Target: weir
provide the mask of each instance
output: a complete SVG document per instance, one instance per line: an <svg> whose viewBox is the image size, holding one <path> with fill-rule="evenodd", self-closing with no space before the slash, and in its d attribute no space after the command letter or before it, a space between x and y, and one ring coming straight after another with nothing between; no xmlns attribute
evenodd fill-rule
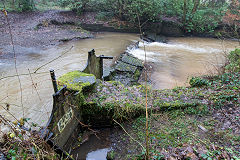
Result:
<svg viewBox="0 0 240 160"><path fill-rule="evenodd" d="M48 141L48 142L52 144L58 152L62 152L63 157L67 157L67 153L64 151L70 148L67 144L68 141L74 133L77 133L82 126L81 125L82 118L81 117L81 109L80 107L83 102L79 102L79 96L83 96L80 90L77 91L75 88L69 88L72 86L68 86L64 85L61 89L57 84L57 79L56 81L54 70L50 70L51 77L55 94L53 94L53 107L51 115L49 120L45 129L41 131L45 137ZM81 90L82 89L87 89L92 86L96 82L96 78L99 79L103 79L103 59L113 59L113 57L107 56L102 55L98 56L95 55L95 51L94 49L88 52L88 57L87 64L85 68L82 72L78 71L75 72L75 76L73 80L72 84L76 84L82 86Z"/></svg>
<svg viewBox="0 0 240 160"><path fill-rule="evenodd" d="M126 53L121 54L114 67L113 66L113 70L103 76L103 59L113 59L113 57L106 56L102 55L98 56L95 55L95 51L93 48L88 54L88 58L86 67L81 71L76 71L70 72L62 76L56 80L54 70L50 70L50 74L52 79L53 86L55 93L53 96L53 107L51 115L46 127L45 130L42 131L50 143L62 152L61 154L66 157L68 154L64 151L69 151L73 142L73 139L79 136L79 133L85 129L83 128L88 128L87 124L91 123L92 127L99 127L112 125L112 118L115 114L115 112L119 112L119 109L117 110L113 108L109 110L110 109L102 107L101 110L96 102L86 102L86 98L87 98L92 89L98 85L103 85L101 80L104 80L107 76L107 79L116 80L116 78L120 77L120 81L124 79L129 79L126 83L132 82L136 83L140 77L143 66L142 61ZM131 114L134 116L143 110L137 107L135 112ZM124 85L123 84L119 82L120 85Z"/></svg>

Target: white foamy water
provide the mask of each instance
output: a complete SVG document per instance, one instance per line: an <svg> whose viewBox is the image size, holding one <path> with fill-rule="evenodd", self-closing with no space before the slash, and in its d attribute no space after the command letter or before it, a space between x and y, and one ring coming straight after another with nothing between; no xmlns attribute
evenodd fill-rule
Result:
<svg viewBox="0 0 240 160"><path fill-rule="evenodd" d="M168 43L152 42L153 43L144 42L140 42L139 45L139 47L144 47L145 44L145 47L160 47L168 49L175 49L177 48L179 50L184 50L189 51L193 53L212 53L221 52L221 50L216 48L207 47L207 46L203 48L199 47L190 46L185 44L173 43L172 42Z"/></svg>
<svg viewBox="0 0 240 160"><path fill-rule="evenodd" d="M150 52L146 51L146 53L144 50L137 48L139 49L128 49L127 52L138 58L142 60L145 60L145 52L147 56L146 60L147 58L147 61L155 62L158 60L151 57L158 56L159 56L162 54L154 52Z"/></svg>

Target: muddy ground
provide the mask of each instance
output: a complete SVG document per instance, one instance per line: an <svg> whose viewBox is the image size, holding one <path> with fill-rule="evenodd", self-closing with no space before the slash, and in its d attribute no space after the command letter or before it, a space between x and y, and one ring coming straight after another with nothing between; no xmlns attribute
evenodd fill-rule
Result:
<svg viewBox="0 0 240 160"><path fill-rule="evenodd" d="M82 18L78 16L74 13L70 11L63 11L49 10L51 11L40 12L40 11L24 13L8 13L7 18L8 16L10 27L11 25L11 30L13 38L13 42L15 46L16 53L21 55L30 52L41 50L68 40L90 38L94 35L87 31L82 29L76 25L71 25L80 23ZM8 55L9 56L13 52L12 49L10 32L6 17L5 17L3 13L0 17L0 55L4 57Z"/></svg>

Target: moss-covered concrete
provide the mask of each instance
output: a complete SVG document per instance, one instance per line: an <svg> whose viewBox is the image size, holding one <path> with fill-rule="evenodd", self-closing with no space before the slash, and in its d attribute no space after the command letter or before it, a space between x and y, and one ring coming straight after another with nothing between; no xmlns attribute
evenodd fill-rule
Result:
<svg viewBox="0 0 240 160"><path fill-rule="evenodd" d="M127 54L123 55L121 60L124 62L134 66L141 67L143 67L143 62L140 60L132 56L126 55Z"/></svg>
<svg viewBox="0 0 240 160"><path fill-rule="evenodd" d="M73 71L68 73L67 73L62 76L59 78L58 79L58 83L59 87L61 87L65 85L68 87L66 88L76 91L82 91L82 89L86 87L90 87L91 85L95 84L96 80L96 78L93 74L89 74L78 71Z"/></svg>
<svg viewBox="0 0 240 160"><path fill-rule="evenodd" d="M119 61L117 65L115 67L116 70L123 72L129 72L134 73L136 71L137 67L121 61Z"/></svg>

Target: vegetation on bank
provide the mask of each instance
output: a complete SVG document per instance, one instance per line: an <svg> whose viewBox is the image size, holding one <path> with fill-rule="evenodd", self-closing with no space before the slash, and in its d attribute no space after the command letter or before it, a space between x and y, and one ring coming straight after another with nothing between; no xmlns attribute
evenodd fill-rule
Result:
<svg viewBox="0 0 240 160"><path fill-rule="evenodd" d="M8 133L4 133L4 131L1 131L0 138L0 159L8 159L15 160L22 159L20 160L37 159L60 159L60 157L48 143L43 139L41 134L35 130L37 126L37 124L29 122L30 118L22 118L13 122L12 122L0 115L1 129L5 128L3 126L7 127L8 131ZM28 128L25 127L27 126Z"/></svg>
<svg viewBox="0 0 240 160"><path fill-rule="evenodd" d="M166 19L171 19L172 21L179 22L184 28L188 32L196 31L200 33L213 31L222 20L222 18L230 7L230 3L226 1L217 2L213 1L205 1L203 2L199 0L194 1L190 0L170 0L166 1L152 0L117 0L119 1L111 0L84 0L80 1L64 0L58 0L63 7L67 6L80 13L91 11L98 12L100 17L104 18L116 16L121 20L126 21L130 21L138 24L138 15L140 18L141 22L150 21L155 22L159 22Z"/></svg>
<svg viewBox="0 0 240 160"><path fill-rule="evenodd" d="M240 135L239 115L240 111L240 78L239 61L240 50L238 49L231 52L228 56L229 61L225 67L225 72L219 75L214 76L194 77L190 80L190 87L177 87L173 89L151 91L149 94L149 109L150 115L149 124L150 146L150 159L199 159L233 159L237 160L240 158L239 145ZM126 125L127 134L121 134L119 139L117 140L122 142L117 144L113 151L108 155L114 159L138 159L140 160L145 158L145 151L135 142L137 141L143 144L145 143L145 117L139 117L130 124ZM133 141L128 134L129 134L136 139ZM117 146L123 146L126 148L119 147Z"/></svg>
<svg viewBox="0 0 240 160"><path fill-rule="evenodd" d="M219 25L227 31L231 30L237 38L239 33L240 20L239 1L235 0L228 1L226 0L216 1L212 0L206 1L194 0L166 0L162 1L156 0L95 0L83 0L79 1L73 0L13 0L9 1L4 1L0 2L0 9L5 8L9 10L14 10L22 12L26 11L49 9L70 9L80 14L87 12L93 12L97 13L96 19L110 22L114 19L120 22L125 21L122 23L131 21L137 28L139 18L142 23L169 21L178 24L183 29L185 33L210 33L219 28ZM224 33L219 32L217 36L223 36Z"/></svg>

